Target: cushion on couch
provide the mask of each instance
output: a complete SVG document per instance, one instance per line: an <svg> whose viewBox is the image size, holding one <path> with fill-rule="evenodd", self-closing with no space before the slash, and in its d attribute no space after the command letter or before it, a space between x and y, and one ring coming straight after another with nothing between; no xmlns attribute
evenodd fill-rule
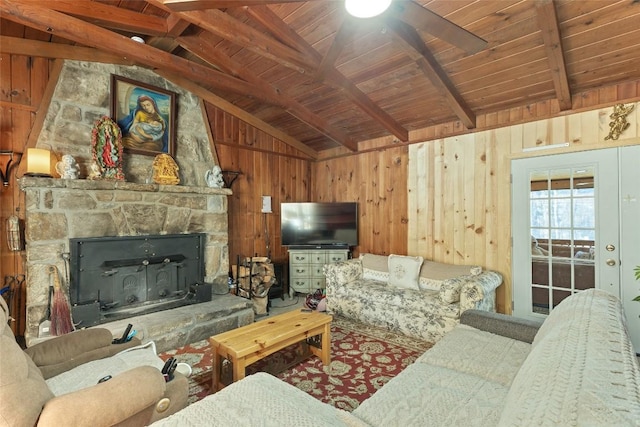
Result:
<svg viewBox="0 0 640 427"><path fill-rule="evenodd" d="M406 256L391 254L388 258L389 282L390 285L400 288L419 290L418 281L420 269L424 260L421 256L414 257L412 256Z"/></svg>
<svg viewBox="0 0 640 427"><path fill-rule="evenodd" d="M475 276L482 273L482 267L478 266L464 265L455 265L426 260L425 260L421 268L419 283L420 289L427 290L439 290L445 281L463 276Z"/></svg>
<svg viewBox="0 0 640 427"><path fill-rule="evenodd" d="M469 326L460 324L447 334L429 350L417 359L415 363L426 363L472 374L490 381L496 382L506 386L510 385L522 364L531 350L531 344L480 330Z"/></svg>
<svg viewBox="0 0 640 427"><path fill-rule="evenodd" d="M424 259L420 268L418 285L420 290L432 290L439 291L445 281L463 276L476 276L482 273L483 269L479 266L465 265L456 265L437 262ZM389 267L388 269L389 256L366 253L362 253L359 257L362 263L362 277L365 279L375 280L385 282L389 282Z"/></svg>
<svg viewBox="0 0 640 427"><path fill-rule="evenodd" d="M387 283L389 279L388 260L388 256L364 253L359 256L362 263L362 278L369 280L375 280Z"/></svg>
<svg viewBox="0 0 640 427"><path fill-rule="evenodd" d="M495 426L499 420L508 387L471 374L425 363L415 363L409 366L356 408L352 414L373 426Z"/></svg>

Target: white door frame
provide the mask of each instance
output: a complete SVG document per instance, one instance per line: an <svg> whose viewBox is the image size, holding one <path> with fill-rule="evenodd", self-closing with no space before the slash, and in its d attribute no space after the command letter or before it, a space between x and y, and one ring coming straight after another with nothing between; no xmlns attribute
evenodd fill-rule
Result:
<svg viewBox="0 0 640 427"><path fill-rule="evenodd" d="M595 237L596 246L595 259L595 287L606 290L620 297L620 282L619 207L618 148L605 149L536 157L512 160L512 229L513 243L512 254L513 312L514 316L533 319L544 319L547 315L534 312L532 308L531 287L532 280L531 265L530 200L530 175L532 171L547 169L576 168L589 167L594 169L595 213L596 218ZM613 266L607 264L606 260L613 260ZM613 250L607 250L606 245L612 245Z"/></svg>

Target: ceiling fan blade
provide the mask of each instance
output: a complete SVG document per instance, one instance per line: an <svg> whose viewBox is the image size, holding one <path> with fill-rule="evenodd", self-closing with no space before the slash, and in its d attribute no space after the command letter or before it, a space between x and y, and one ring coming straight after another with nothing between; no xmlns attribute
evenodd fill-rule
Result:
<svg viewBox="0 0 640 427"><path fill-rule="evenodd" d="M388 12L393 16L401 20L417 29L424 31L442 40L463 50L469 54L473 54L482 50L487 46L487 42L461 27L423 7L412 1L393 1Z"/></svg>

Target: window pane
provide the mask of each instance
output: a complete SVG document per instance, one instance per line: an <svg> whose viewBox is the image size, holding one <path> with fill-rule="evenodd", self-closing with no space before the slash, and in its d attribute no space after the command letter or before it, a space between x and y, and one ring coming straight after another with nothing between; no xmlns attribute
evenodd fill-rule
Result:
<svg viewBox="0 0 640 427"><path fill-rule="evenodd" d="M550 223L551 227L571 227L571 199L550 199Z"/></svg>
<svg viewBox="0 0 640 427"><path fill-rule="evenodd" d="M574 218L574 227L581 228L595 228L595 209L594 205L595 201L593 198L577 198L573 200L574 206L573 212Z"/></svg>
<svg viewBox="0 0 640 427"><path fill-rule="evenodd" d="M547 198L542 200L531 200L531 227L549 227L549 221L548 202Z"/></svg>

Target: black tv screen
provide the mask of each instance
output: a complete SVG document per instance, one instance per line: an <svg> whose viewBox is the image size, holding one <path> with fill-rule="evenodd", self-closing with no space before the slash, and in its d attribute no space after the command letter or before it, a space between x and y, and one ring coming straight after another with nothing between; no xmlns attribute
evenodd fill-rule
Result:
<svg viewBox="0 0 640 427"><path fill-rule="evenodd" d="M298 247L358 246L358 220L357 203L351 202L317 203L303 202L305 203L281 203L281 237L283 246Z"/></svg>

